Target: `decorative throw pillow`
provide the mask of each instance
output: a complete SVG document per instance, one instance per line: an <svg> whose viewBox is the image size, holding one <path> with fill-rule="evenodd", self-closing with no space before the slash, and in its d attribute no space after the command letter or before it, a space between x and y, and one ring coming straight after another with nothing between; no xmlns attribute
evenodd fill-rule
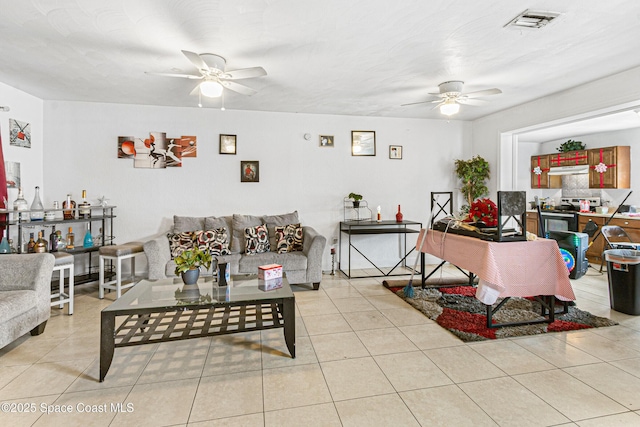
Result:
<svg viewBox="0 0 640 427"><path fill-rule="evenodd" d="M291 224L283 226L274 226L277 242L277 253L284 253L296 251L302 251L303 247L303 230L300 224Z"/></svg>
<svg viewBox="0 0 640 427"><path fill-rule="evenodd" d="M200 230L193 233L193 240L195 245L202 251L209 251L212 256L227 255L230 253L228 243L228 236L226 228L219 228L214 230Z"/></svg>
<svg viewBox="0 0 640 427"><path fill-rule="evenodd" d="M230 249L233 254L245 252L246 241L244 233L246 228L258 226L264 223L261 217L248 215L233 214L232 219L232 225L231 242Z"/></svg>
<svg viewBox="0 0 640 427"><path fill-rule="evenodd" d="M172 259L182 254L185 250L193 249L194 245L192 232L182 232L180 233L168 233L167 236L169 240L171 255Z"/></svg>
<svg viewBox="0 0 640 427"><path fill-rule="evenodd" d="M262 225L245 228L244 232L245 238L245 253L251 255L270 251L270 246L268 232L265 224Z"/></svg>
<svg viewBox="0 0 640 427"><path fill-rule="evenodd" d="M274 228L276 226L284 226L286 225L300 223L299 217L297 211L292 211L294 212L276 215L266 215L262 217L262 223L265 223L270 237L270 245L275 252L277 243L276 236Z"/></svg>

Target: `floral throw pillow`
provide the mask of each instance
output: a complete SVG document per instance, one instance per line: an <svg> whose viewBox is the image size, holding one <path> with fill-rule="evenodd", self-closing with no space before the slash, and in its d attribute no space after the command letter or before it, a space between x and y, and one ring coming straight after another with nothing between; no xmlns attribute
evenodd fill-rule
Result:
<svg viewBox="0 0 640 427"><path fill-rule="evenodd" d="M268 233L266 225L262 224L257 226L245 228L244 232L245 238L245 253L251 255L270 251L270 246Z"/></svg>
<svg viewBox="0 0 640 427"><path fill-rule="evenodd" d="M193 233L194 244L202 251L209 251L212 256L227 255L230 253L229 248L229 240L226 228L220 228L212 230L200 230Z"/></svg>
<svg viewBox="0 0 640 427"><path fill-rule="evenodd" d="M185 250L193 249L194 245L192 232L181 232L179 233L168 233L167 236L169 240L171 255L172 260L176 257L181 255Z"/></svg>
<svg viewBox="0 0 640 427"><path fill-rule="evenodd" d="M283 226L274 226L277 242L276 247L278 253L285 253L295 251L302 251L303 245L303 230L300 224L291 224Z"/></svg>

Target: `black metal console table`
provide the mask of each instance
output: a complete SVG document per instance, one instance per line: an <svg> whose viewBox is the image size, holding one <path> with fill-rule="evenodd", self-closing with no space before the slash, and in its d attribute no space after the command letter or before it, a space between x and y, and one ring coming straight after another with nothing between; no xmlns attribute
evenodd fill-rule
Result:
<svg viewBox="0 0 640 427"><path fill-rule="evenodd" d="M407 234L413 234L418 235L422 227L422 223L414 221L406 220L399 222L392 220L384 220L379 222L371 220L365 220L361 221L345 221L340 223L340 229L339 244L342 249L342 234L348 235L348 267L345 273L343 269L342 258L342 250L339 254L339 270L349 278L378 277L383 277L407 275L406 271L403 273L393 272L401 265L406 267L406 259L415 249L415 245L411 246L411 250L407 251ZM352 240L352 236L367 235L389 235L387 234L404 235L404 247L403 256L393 268L386 273L364 254L361 250L357 248ZM353 249L365 259L381 274L376 275L354 276L351 273L351 250ZM420 274L423 275L425 270L424 265L425 262L424 253L420 253Z"/></svg>

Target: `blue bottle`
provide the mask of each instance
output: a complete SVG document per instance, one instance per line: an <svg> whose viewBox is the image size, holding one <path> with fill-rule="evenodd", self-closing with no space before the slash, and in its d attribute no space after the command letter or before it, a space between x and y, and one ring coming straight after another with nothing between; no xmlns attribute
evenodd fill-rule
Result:
<svg viewBox="0 0 640 427"><path fill-rule="evenodd" d="M93 247L94 245L93 239L91 235L90 230L87 230L85 234L83 243L83 247L88 248Z"/></svg>

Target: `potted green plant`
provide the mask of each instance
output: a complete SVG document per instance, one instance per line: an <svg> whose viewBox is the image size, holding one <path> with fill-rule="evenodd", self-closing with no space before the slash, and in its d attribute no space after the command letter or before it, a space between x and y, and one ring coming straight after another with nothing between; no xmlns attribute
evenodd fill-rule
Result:
<svg viewBox="0 0 640 427"><path fill-rule="evenodd" d="M203 251L196 247L197 248L186 250L173 259L176 264L175 271L175 275L181 275L182 279L185 284L195 284L199 277L200 271L200 267L210 268L212 261L212 257L209 251Z"/></svg>
<svg viewBox="0 0 640 427"><path fill-rule="evenodd" d="M363 196L359 194L352 192L350 194L349 192L348 198L353 200L353 207L357 209L358 208L359 208L360 201L362 200Z"/></svg>
<svg viewBox="0 0 640 427"><path fill-rule="evenodd" d="M586 149L586 145L579 141L571 140L571 139L563 143L558 147L557 146L557 151L564 153L567 152Z"/></svg>
<svg viewBox="0 0 640 427"><path fill-rule="evenodd" d="M455 160L455 171L457 176L461 181L461 185L460 189L467 203L466 205L462 206L461 210L463 214L467 214L474 200L488 194L488 188L485 181L490 178L490 168L489 164L485 159L478 155L469 160Z"/></svg>

